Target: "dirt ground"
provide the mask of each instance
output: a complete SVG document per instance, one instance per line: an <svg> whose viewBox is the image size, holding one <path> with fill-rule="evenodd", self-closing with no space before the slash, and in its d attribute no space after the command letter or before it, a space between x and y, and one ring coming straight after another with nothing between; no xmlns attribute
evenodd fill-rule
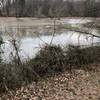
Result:
<svg viewBox="0 0 100 100"><path fill-rule="evenodd" d="M0 97L0 100L100 100L100 70L97 71L92 70L92 71L77 70L77 69L71 73L67 72L67 71L61 74L57 75L56 75L52 77L45 78L36 83L34 82L28 85L29 86L22 87L16 91L12 91L6 94L2 94ZM100 69L100 65L95 65L95 67L98 67Z"/></svg>

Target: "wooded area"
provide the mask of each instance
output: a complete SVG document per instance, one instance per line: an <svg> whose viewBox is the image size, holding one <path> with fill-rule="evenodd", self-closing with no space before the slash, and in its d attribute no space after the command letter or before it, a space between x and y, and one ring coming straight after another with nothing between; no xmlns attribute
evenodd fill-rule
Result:
<svg viewBox="0 0 100 100"><path fill-rule="evenodd" d="M53 16L60 17L69 17L74 16L85 17L83 16L88 17L99 17L100 15L100 1L94 0L0 0L0 16L5 16L10 17L8 16L23 17L41 17L39 18L48 17L55 17Z"/></svg>

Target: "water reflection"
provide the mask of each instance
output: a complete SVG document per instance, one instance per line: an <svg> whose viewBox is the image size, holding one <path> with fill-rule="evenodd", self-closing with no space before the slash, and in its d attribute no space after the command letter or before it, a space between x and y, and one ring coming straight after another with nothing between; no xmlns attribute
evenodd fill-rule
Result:
<svg viewBox="0 0 100 100"><path fill-rule="evenodd" d="M34 57L37 52L39 51L40 47L46 44L50 44L51 42L52 36L49 35L49 36L44 35L39 37L34 37L30 38L28 37L20 39L20 53L19 53L22 60L29 58ZM55 37L53 37L53 39L52 44L61 45L62 47L70 44L73 45L85 45L90 46L94 44L92 43L96 43L100 42L100 39L96 38L93 39L90 35L83 35L85 34L80 35L80 33L75 33L74 31L74 33L70 31L65 33L55 35ZM8 60L9 56L11 53L12 51L13 53L13 47L10 41L4 41L6 42L3 46L4 54L3 58L6 60Z"/></svg>

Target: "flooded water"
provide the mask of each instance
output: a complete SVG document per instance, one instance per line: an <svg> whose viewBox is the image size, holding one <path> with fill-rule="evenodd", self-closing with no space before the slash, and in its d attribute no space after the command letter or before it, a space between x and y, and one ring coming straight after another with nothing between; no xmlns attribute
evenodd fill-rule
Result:
<svg viewBox="0 0 100 100"><path fill-rule="evenodd" d="M8 24L7 22L3 21L1 25L0 26L0 32L2 35L3 39L5 43L2 46L2 50L3 48L4 53L2 57L3 57L4 61L9 62L9 58L11 58L11 56L14 52L14 48L11 41L13 38L17 40L18 41L19 49L19 54L22 60L23 60L34 57L38 51L39 51L42 46L46 44L50 44L52 40L52 44L61 45L63 47L71 44L72 45L83 45L90 46L96 44L100 42L100 39L95 37L93 37L89 34L82 33L66 30L67 31L63 30L59 32L59 34L56 32L52 37L53 28L51 24L49 23L45 25L41 25L33 26L35 25L25 23L24 25L19 21L21 23L13 23L13 22ZM84 24L93 21L90 19L76 19L72 18L74 19L63 19L60 21L57 20L57 24L59 23L60 25L64 24L65 25L69 25L80 28L84 29L86 32L86 30L92 33L92 34L99 35L99 30L93 28L89 29L85 27L81 26ZM41 21L40 23L42 23ZM34 20L33 21L34 23Z"/></svg>

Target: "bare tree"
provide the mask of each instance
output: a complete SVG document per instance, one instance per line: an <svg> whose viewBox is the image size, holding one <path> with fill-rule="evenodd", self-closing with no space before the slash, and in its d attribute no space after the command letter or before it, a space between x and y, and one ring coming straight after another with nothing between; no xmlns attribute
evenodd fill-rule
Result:
<svg viewBox="0 0 100 100"><path fill-rule="evenodd" d="M96 0L88 0L82 1L84 0L80 1L82 0L79 1L75 0L0 0L1 7L0 12L1 10L1 15L4 16L15 16L19 17L26 16L30 16L28 17L33 16L33 17L36 16L45 17L43 16L48 17L54 17L56 14L56 18L57 16L59 20L61 15L62 17L73 16L90 16L95 17L96 15L96 17L100 16L100 1L97 2Z"/></svg>
<svg viewBox="0 0 100 100"><path fill-rule="evenodd" d="M16 8L16 17L20 17L24 16L25 3L25 0L16 0L16 4L15 2L16 6L15 4Z"/></svg>

